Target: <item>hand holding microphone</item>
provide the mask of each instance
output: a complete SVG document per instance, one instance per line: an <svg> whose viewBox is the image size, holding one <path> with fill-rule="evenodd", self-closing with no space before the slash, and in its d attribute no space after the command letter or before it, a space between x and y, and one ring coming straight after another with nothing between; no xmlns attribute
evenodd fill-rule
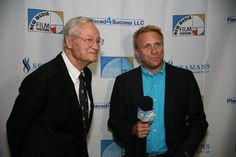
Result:
<svg viewBox="0 0 236 157"><path fill-rule="evenodd" d="M140 138L144 138L148 135L150 128L150 122L152 122L154 118L153 103L153 102L152 98L148 96L144 96L141 101L141 102L138 107L138 111L137 118L141 120L140 121L136 123L133 127L133 134Z"/></svg>

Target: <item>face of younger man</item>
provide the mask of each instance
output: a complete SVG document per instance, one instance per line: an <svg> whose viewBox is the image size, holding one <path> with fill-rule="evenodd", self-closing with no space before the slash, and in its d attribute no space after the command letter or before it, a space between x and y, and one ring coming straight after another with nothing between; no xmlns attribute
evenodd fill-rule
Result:
<svg viewBox="0 0 236 157"><path fill-rule="evenodd" d="M136 53L140 60L143 67L153 73L159 72L161 69L163 64L164 52L164 45L162 36L159 33L152 31L148 32L142 33L138 36L137 41L137 46Z"/></svg>

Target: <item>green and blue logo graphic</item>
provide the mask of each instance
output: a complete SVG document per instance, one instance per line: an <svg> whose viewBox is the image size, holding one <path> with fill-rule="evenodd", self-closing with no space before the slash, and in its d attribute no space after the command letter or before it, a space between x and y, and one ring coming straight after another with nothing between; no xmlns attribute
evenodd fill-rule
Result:
<svg viewBox="0 0 236 157"><path fill-rule="evenodd" d="M205 14L191 14L189 15L174 15L173 18L173 22L172 35L175 36L201 36L205 35Z"/></svg>
<svg viewBox="0 0 236 157"><path fill-rule="evenodd" d="M104 78L114 78L120 74L121 74L130 70L133 69L133 57L108 57L102 56L101 59L101 77Z"/></svg>
<svg viewBox="0 0 236 157"><path fill-rule="evenodd" d="M101 140L101 157L125 157L124 154L124 149L117 144L114 140Z"/></svg>
<svg viewBox="0 0 236 157"><path fill-rule="evenodd" d="M42 32L46 33L63 34L64 20L63 12L61 11L53 11L38 9L28 9L28 31L31 32Z"/></svg>

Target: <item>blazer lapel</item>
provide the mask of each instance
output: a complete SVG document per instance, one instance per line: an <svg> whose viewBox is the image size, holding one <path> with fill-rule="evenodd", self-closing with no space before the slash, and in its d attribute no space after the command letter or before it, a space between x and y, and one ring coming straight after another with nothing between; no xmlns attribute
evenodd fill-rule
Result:
<svg viewBox="0 0 236 157"><path fill-rule="evenodd" d="M91 82L92 76L91 71L87 68L84 69L85 76L85 80L87 85L87 89L90 102L89 104L90 106L90 110L88 122L88 127L86 129L85 133L87 134L88 131L90 127L93 115L94 107L93 97L92 92Z"/></svg>
<svg viewBox="0 0 236 157"><path fill-rule="evenodd" d="M175 91L171 88L175 87L174 82L176 82L172 79L175 79L175 76L171 76L173 75L173 70L172 72L171 67L167 62L166 64L166 75L165 92L165 103L164 101L165 108L165 112L164 110L165 114L164 113L165 117L165 122L168 121L168 117L171 117L172 109L171 105L172 103L171 101L177 100L175 98L175 94L171 91Z"/></svg>
<svg viewBox="0 0 236 157"><path fill-rule="evenodd" d="M65 64L60 52L60 54L56 57L56 60L59 68L60 74L61 83L63 84L65 93L65 96L68 97L68 105L72 105L72 114L74 114L74 115L79 117L74 119L78 121L78 123L79 127L81 124L81 127L83 123L81 115L81 110L79 106L79 103L78 98L76 94L74 86L73 81L72 81Z"/></svg>
<svg viewBox="0 0 236 157"><path fill-rule="evenodd" d="M137 67L139 68L134 69L133 73L131 74L132 76L131 80L132 78L132 80L130 81L131 85L130 89L134 90L130 92L132 92L134 96L133 97L133 101L135 105L135 108L137 108L142 99L143 95L144 97L143 90L143 84L142 77L141 66Z"/></svg>

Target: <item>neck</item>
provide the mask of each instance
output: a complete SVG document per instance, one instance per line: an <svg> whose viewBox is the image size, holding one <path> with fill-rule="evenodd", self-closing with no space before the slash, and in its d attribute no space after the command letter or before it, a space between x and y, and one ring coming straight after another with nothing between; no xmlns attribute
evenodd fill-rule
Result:
<svg viewBox="0 0 236 157"><path fill-rule="evenodd" d="M80 71L81 71L86 67L90 64L87 62L85 62L81 60L76 59L73 55L71 49L65 48L64 47L64 51L68 59L71 63L73 65Z"/></svg>
<svg viewBox="0 0 236 157"><path fill-rule="evenodd" d="M142 63L143 68L147 69L147 70L153 74L155 74L161 71L162 68L164 64L164 62L161 62L158 66L154 67L147 66L143 64Z"/></svg>

